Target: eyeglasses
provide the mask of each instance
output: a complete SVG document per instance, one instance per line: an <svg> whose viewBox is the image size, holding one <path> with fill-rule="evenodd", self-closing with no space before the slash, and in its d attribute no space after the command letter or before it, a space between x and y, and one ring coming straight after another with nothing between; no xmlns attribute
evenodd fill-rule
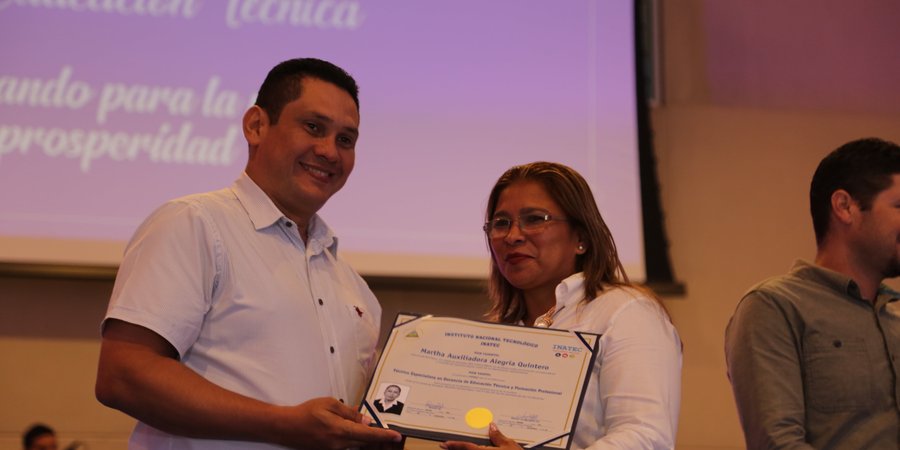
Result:
<svg viewBox="0 0 900 450"><path fill-rule="evenodd" d="M506 237L511 229L513 222L517 222L519 230L524 234L535 234L544 231L552 221L568 221L563 217L555 217L546 212L530 212L519 215L517 219L500 216L488 221L483 225L483 229L488 236L493 239Z"/></svg>

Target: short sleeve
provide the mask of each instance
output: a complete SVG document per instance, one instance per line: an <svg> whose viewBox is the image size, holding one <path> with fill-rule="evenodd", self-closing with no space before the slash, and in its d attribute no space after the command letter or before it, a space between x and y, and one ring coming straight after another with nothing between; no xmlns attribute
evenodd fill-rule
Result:
<svg viewBox="0 0 900 450"><path fill-rule="evenodd" d="M150 329L166 339L183 356L197 338L216 286L218 272L222 265L221 244L213 224L203 212L200 204L184 200L175 200L164 205L151 214L138 229L127 246L116 280L106 318L114 318Z"/></svg>

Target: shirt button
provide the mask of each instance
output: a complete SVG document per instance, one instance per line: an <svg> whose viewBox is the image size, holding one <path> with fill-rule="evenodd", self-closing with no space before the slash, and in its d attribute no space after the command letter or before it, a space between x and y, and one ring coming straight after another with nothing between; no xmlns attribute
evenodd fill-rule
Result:
<svg viewBox="0 0 900 450"><path fill-rule="evenodd" d="M289 228L291 228L293 225L293 223L289 221L285 223L285 226Z"/></svg>
<svg viewBox="0 0 900 450"><path fill-rule="evenodd" d="M330 349L330 351L332 354L335 353L335 350L333 346L331 346Z"/></svg>
<svg viewBox="0 0 900 450"><path fill-rule="evenodd" d="M321 305L325 304L324 303L322 299L320 297L318 300L318 304Z"/></svg>

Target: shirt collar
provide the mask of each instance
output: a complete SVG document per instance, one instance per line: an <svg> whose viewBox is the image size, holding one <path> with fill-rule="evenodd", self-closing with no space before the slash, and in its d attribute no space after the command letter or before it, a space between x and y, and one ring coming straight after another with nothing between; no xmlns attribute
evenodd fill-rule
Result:
<svg viewBox="0 0 900 450"><path fill-rule="evenodd" d="M847 295L862 301L869 301L862 298L857 283L845 274L828 269L815 264L801 259L796 261L791 269L791 273L800 278L812 280L829 287L842 294ZM882 304L900 299L900 294L881 283L876 298L876 304Z"/></svg>
<svg viewBox="0 0 900 450"><path fill-rule="evenodd" d="M261 188L251 179L247 173L243 172L233 184L231 188L240 203L245 210L255 229L260 231L277 223L290 221ZM316 214L311 218L309 226L309 234L307 246L309 250L316 254L327 248L336 256L338 239L328 225Z"/></svg>
<svg viewBox="0 0 900 450"><path fill-rule="evenodd" d="M557 302L557 311L565 307L571 307L583 300L584 294L584 276L583 272L578 272L568 277L558 284L555 291Z"/></svg>
<svg viewBox="0 0 900 450"><path fill-rule="evenodd" d="M337 255L338 239L331 228L316 214L311 218L309 230L308 243L308 247L315 255L327 248L333 255Z"/></svg>

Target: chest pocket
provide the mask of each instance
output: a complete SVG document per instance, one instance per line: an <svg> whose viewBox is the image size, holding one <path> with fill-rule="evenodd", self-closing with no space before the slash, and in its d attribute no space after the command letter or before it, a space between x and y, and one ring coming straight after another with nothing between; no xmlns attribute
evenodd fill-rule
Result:
<svg viewBox="0 0 900 450"><path fill-rule="evenodd" d="M864 341L819 335L809 337L804 345L804 386L806 403L814 409L824 412L850 411L867 408L873 404L872 379L871 366Z"/></svg>

